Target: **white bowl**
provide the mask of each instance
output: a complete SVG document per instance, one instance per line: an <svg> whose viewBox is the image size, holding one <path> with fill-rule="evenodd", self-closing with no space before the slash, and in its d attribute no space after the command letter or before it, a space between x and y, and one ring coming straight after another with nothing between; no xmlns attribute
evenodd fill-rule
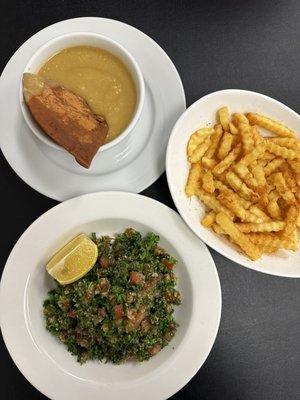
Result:
<svg viewBox="0 0 300 400"><path fill-rule="evenodd" d="M87 32L76 32L59 36L47 42L35 52L26 65L24 72L37 73L41 66L52 56L63 49L74 46L86 45L100 48L108 51L119 58L125 64L131 75L135 84L137 95L136 105L134 114L130 123L120 135L108 143L101 146L97 153L102 152L110 149L117 145L125 139L134 128L140 117L144 102L145 92L144 80L140 69L137 63L131 54L122 46L115 41L105 36L99 34ZM33 118L24 100L22 86L22 78L20 84L20 94L19 94L21 109L25 120L31 130L41 141L57 150L65 151L65 149L57 144L47 136Z"/></svg>
<svg viewBox="0 0 300 400"><path fill-rule="evenodd" d="M51 399L60 400L115 400L119 399L128 400L165 400L186 384L203 364L211 349L217 333L221 314L221 291L217 272L212 258L207 249L187 227L178 214L163 204L143 196L117 192L101 192L78 197L60 204L48 211L36 220L23 234L9 256L1 279L0 294L0 317L1 329L5 343L15 363L27 379L39 390ZM175 309L175 318L179 325L177 332L171 343L149 361L141 363L129 362L119 365L108 363L87 362L83 365L78 364L75 357L68 353L64 345L46 331L42 305L47 293L53 286L53 280L45 271L45 264L58 248L77 234L94 232L111 235L123 231L128 227L135 228L144 234L150 231L156 232L160 237L160 243L169 252L177 258L178 262L174 271L178 279L178 288L182 296L182 304Z"/></svg>
<svg viewBox="0 0 300 400"><path fill-rule="evenodd" d="M173 200L179 212L187 224L194 232L200 238L211 247L226 257L237 263L257 271L287 277L300 277L300 251L294 252L281 250L271 255L264 255L259 261L251 261L228 242L200 224L200 219L204 214L205 208L194 195L192 199L187 198L184 190L189 168L189 164L186 155L186 148L189 137L197 128L215 123L217 110L226 104L231 112L258 112L282 122L296 132L300 132L300 115L281 103L271 98L261 94L249 91L232 89L215 92L205 96L194 103L183 113L173 128L168 144L166 160L166 168L168 183Z"/></svg>

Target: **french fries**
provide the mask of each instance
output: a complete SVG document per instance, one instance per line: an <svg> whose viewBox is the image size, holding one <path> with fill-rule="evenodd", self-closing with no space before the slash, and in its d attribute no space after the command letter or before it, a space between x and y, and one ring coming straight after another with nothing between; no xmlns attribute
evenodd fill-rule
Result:
<svg viewBox="0 0 300 400"><path fill-rule="evenodd" d="M254 138L253 138L251 129L249 125L249 124L242 123L241 125L240 123L240 132L241 138L243 145L243 149L245 154L249 153L252 149L253 151L254 143Z"/></svg>
<svg viewBox="0 0 300 400"><path fill-rule="evenodd" d="M295 150L290 149L286 147L281 146L273 142L265 140L265 145L267 149L270 152L276 155L286 159L295 159L300 158L300 150L297 149Z"/></svg>
<svg viewBox="0 0 300 400"><path fill-rule="evenodd" d="M223 136L220 143L219 148L217 155L217 157L220 159L218 160L222 160L227 156L231 149L233 139L233 135L231 133L227 132L226 131L223 135Z"/></svg>
<svg viewBox="0 0 300 400"><path fill-rule="evenodd" d="M294 138L295 137L295 133L291 130L280 123L272 119L256 113L249 113L245 115L250 123L250 124L259 126L264 128L282 137L290 137Z"/></svg>
<svg viewBox="0 0 300 400"><path fill-rule="evenodd" d="M292 205L297 203L297 201L293 193L287 184L281 172L279 172L274 174L274 183L277 190L281 197L285 200L287 204Z"/></svg>
<svg viewBox="0 0 300 400"><path fill-rule="evenodd" d="M284 161L284 159L282 158L275 158L267 165L266 166L264 170L265 176L268 176L273 172L279 168Z"/></svg>
<svg viewBox="0 0 300 400"><path fill-rule="evenodd" d="M222 107L224 108L219 109L218 113L220 122L225 132L228 132L229 128L229 112L227 107Z"/></svg>
<svg viewBox="0 0 300 400"><path fill-rule="evenodd" d="M187 182L185 189L185 192L188 197L190 197L195 194L196 194L196 190L200 187L200 179L202 175L202 168L200 164L196 164L191 164L191 165Z"/></svg>
<svg viewBox="0 0 300 400"><path fill-rule="evenodd" d="M232 212L221 204L213 195L209 194L202 189L197 189L196 194L201 201L209 208L216 212L222 212L226 214L227 214L230 219L233 219L234 216Z"/></svg>
<svg viewBox="0 0 300 400"><path fill-rule="evenodd" d="M189 159L191 163L195 163L199 162L204 154L208 148L211 142L211 140L210 136L207 136L202 143L199 144L189 158Z"/></svg>
<svg viewBox="0 0 300 400"><path fill-rule="evenodd" d="M219 124L220 125L215 125L214 132L211 136L211 141L210 145L207 150L205 154L206 157L210 159L214 156L215 152L218 147L218 146L223 134L222 126Z"/></svg>
<svg viewBox="0 0 300 400"><path fill-rule="evenodd" d="M230 171L226 174L226 179L228 183L232 188L234 190L240 194L241 196L247 200L250 200L255 198L257 200L259 196L258 193L255 192L246 185L234 172Z"/></svg>
<svg viewBox="0 0 300 400"><path fill-rule="evenodd" d="M190 163L190 169L185 189L186 194L189 198L194 195L206 206L207 212L201 219L200 223L205 227L220 235L236 245L252 260L257 260L264 254L274 253L280 249L296 251L299 247L297 228L300 228L300 142L293 131L280 123L262 115L254 113L234 113L231 117L227 107L222 107L217 113L219 122L212 128L202 128L192 134L187 145L187 156ZM262 136L258 127L262 127L277 136Z"/></svg>
<svg viewBox="0 0 300 400"><path fill-rule="evenodd" d="M209 193L213 193L215 189L214 183L214 179L211 171L209 169L208 171L204 173L202 180L202 186L205 191Z"/></svg>
<svg viewBox="0 0 300 400"><path fill-rule="evenodd" d="M206 214L205 215L201 221L201 224L206 227L211 227L215 222L216 213L213 211L211 211Z"/></svg>
<svg viewBox="0 0 300 400"><path fill-rule="evenodd" d="M234 135L238 134L238 129L231 121L229 124L229 131Z"/></svg>
<svg viewBox="0 0 300 400"><path fill-rule="evenodd" d="M241 150L241 144L238 144L224 159L213 168L213 172L216 174L221 174L227 169L228 169L238 156Z"/></svg>
<svg viewBox="0 0 300 400"><path fill-rule="evenodd" d="M256 245L252 243L250 239L240 231L234 222L230 220L226 214L222 213L218 213L216 216L216 220L221 228L232 240L235 243L248 255L250 259L255 260L259 259L261 255L261 251Z"/></svg>
<svg viewBox="0 0 300 400"><path fill-rule="evenodd" d="M187 148L187 153L189 157L193 154L196 149L205 139L205 138L213 132L213 130L208 128L202 128L197 131L190 137Z"/></svg>
<svg viewBox="0 0 300 400"><path fill-rule="evenodd" d="M237 225L239 228L241 232L247 232L245 233L254 232L275 232L283 230L285 223L282 221L272 221L268 222L267 220L267 222L259 223L260 224L252 223L238 223Z"/></svg>
<svg viewBox="0 0 300 400"><path fill-rule="evenodd" d="M264 170L262 166L258 164L254 164L252 167L250 166L251 171L259 187L262 187L266 185L266 181L265 174Z"/></svg>

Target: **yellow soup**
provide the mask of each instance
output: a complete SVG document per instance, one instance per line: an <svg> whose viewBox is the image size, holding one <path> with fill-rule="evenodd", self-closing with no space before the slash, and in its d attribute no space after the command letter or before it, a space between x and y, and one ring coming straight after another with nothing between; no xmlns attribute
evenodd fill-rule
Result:
<svg viewBox="0 0 300 400"><path fill-rule="evenodd" d="M50 58L39 70L38 75L52 80L82 96L88 103L94 112L104 117L109 125L109 132L105 142L109 142L118 136L125 129L132 119L135 110L136 102L136 91L134 82L128 70L121 60L107 51L102 49L90 46L76 46L62 50Z"/></svg>

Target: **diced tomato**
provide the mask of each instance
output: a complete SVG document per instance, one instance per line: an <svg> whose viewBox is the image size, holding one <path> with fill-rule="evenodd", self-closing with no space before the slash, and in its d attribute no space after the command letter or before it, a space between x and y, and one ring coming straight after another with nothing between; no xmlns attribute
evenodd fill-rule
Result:
<svg viewBox="0 0 300 400"><path fill-rule="evenodd" d="M167 269L172 270L174 266L174 263L173 263L168 260L164 258L162 261L162 262Z"/></svg>
<svg viewBox="0 0 300 400"><path fill-rule="evenodd" d="M99 308L98 312L99 316L104 317L106 315L106 311L104 307L100 307L102 308Z"/></svg>
<svg viewBox="0 0 300 400"><path fill-rule="evenodd" d="M101 256L99 262L101 267L105 269L108 268L109 264L109 261L107 257L103 256Z"/></svg>
<svg viewBox="0 0 300 400"><path fill-rule="evenodd" d="M76 315L76 311L71 309L67 314L70 318L76 318L77 314Z"/></svg>
<svg viewBox="0 0 300 400"><path fill-rule="evenodd" d="M159 344L155 344L150 350L150 355L153 356L157 354L161 349L161 346Z"/></svg>
<svg viewBox="0 0 300 400"><path fill-rule="evenodd" d="M142 273L134 271L133 270L130 274L130 283L135 284L139 284L143 281L144 277L144 275Z"/></svg>
<svg viewBox="0 0 300 400"><path fill-rule="evenodd" d="M124 316L124 312L123 305L121 304L119 304L114 306L114 310L115 318L118 319L123 317Z"/></svg>
<svg viewBox="0 0 300 400"><path fill-rule="evenodd" d="M82 336L82 331L78 329L76 330L75 328L75 336L77 341L80 340L81 340Z"/></svg>
<svg viewBox="0 0 300 400"><path fill-rule="evenodd" d="M66 299L63 303L63 308L67 311L69 309L70 305L70 300Z"/></svg>

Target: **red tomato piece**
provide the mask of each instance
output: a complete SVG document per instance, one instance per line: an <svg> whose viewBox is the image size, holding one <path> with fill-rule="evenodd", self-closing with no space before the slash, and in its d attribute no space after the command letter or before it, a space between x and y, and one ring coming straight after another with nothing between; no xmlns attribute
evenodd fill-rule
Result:
<svg viewBox="0 0 300 400"><path fill-rule="evenodd" d="M167 269L172 270L174 266L174 263L173 263L166 259L163 259L162 262Z"/></svg>
<svg viewBox="0 0 300 400"><path fill-rule="evenodd" d="M121 304L119 304L114 306L114 310L115 318L118 319L122 318L124 316L124 312L123 305Z"/></svg>
<svg viewBox="0 0 300 400"><path fill-rule="evenodd" d="M159 352L161 350L161 346L159 344L155 344L150 350L150 355L153 356Z"/></svg>
<svg viewBox="0 0 300 400"><path fill-rule="evenodd" d="M142 273L134 271L133 270L130 274L130 283L134 284L138 284L142 282L144 278L144 275Z"/></svg>
<svg viewBox="0 0 300 400"><path fill-rule="evenodd" d="M106 267L107 269L109 265L109 261L107 257L101 256L99 262L101 267L106 269Z"/></svg>

